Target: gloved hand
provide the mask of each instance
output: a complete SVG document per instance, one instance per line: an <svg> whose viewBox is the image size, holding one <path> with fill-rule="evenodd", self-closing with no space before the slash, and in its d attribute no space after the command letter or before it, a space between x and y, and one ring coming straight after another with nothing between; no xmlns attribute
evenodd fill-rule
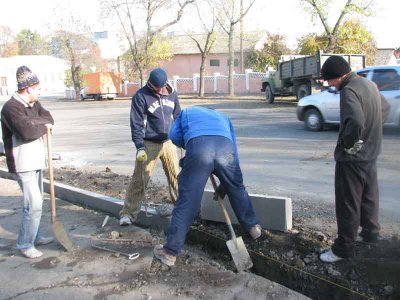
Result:
<svg viewBox="0 0 400 300"><path fill-rule="evenodd" d="M144 149L139 149L137 152L136 157L137 161L142 162L146 162L147 160L147 154Z"/></svg>
<svg viewBox="0 0 400 300"><path fill-rule="evenodd" d="M350 148L345 148L344 150L347 154L352 155L356 155L360 150L361 152L361 150L363 146L363 142L364 141L360 140L358 141Z"/></svg>
<svg viewBox="0 0 400 300"><path fill-rule="evenodd" d="M54 132L54 125L50 123L47 123L45 124L46 128L50 129L51 134L55 133Z"/></svg>
<svg viewBox="0 0 400 300"><path fill-rule="evenodd" d="M224 188L221 184L219 184L215 192L214 193L213 199L216 201L220 200L219 199L220 197L220 199L224 199L226 195L226 192ZM219 195L219 198L218 197Z"/></svg>

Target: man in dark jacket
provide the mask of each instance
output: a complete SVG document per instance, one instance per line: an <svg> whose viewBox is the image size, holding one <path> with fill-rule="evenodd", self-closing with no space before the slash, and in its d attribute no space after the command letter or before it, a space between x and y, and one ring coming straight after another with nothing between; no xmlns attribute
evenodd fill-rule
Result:
<svg viewBox="0 0 400 300"><path fill-rule="evenodd" d="M26 66L21 66L17 71L17 75L18 90L3 107L1 113L1 124L7 165L10 173L14 173L23 193L23 215L18 237L17 242L17 247L26 258L38 258L44 254L34 246L46 244L52 241L52 238L41 237L39 233L39 227L42 211L42 169L45 168L45 154L42 136L46 133L48 127L51 129L54 122L53 118L47 110L43 108L37 100L39 95L40 89L39 81L36 75Z"/></svg>
<svg viewBox="0 0 400 300"><path fill-rule="evenodd" d="M166 245L157 245L154 249L154 255L163 263L170 266L174 265L184 243L188 231L199 210L204 189L210 174L214 174L222 181L217 192L223 195L227 194L232 207L240 223L253 239L261 237L261 228L258 224L255 212L243 182L243 178L240 166L234 129L228 117L221 113L204 107L195 106L183 110L171 129L170 136L173 143L179 147L186 149L185 158L180 161L182 169L179 175L179 194L168 231Z"/></svg>
<svg viewBox="0 0 400 300"><path fill-rule="evenodd" d="M131 182L128 188L123 208L120 214L120 226L131 225L140 210L140 204L144 199L144 193L151 175L158 159L161 160L168 182L171 199L175 203L178 189L177 176L179 169L176 148L169 139L169 131L175 119L181 111L177 94L167 80L167 74L163 69L157 68L151 72L147 84L139 90L137 92L132 99L130 118L130 122L132 138L137 150L135 167Z"/></svg>
<svg viewBox="0 0 400 300"><path fill-rule="evenodd" d="M335 176L335 199L338 236L330 250L320 255L320 259L324 262L335 262L355 255L354 245L360 225L362 229L360 235L364 242L377 242L380 228L378 217L379 207L379 198L376 163L377 158L381 150L382 134L382 127L390 109L388 102L379 92L377 86L372 82L351 72L350 66L342 56L331 56L326 61L321 70L322 77L329 85L337 88L340 92L340 126L337 144L334 155L336 161Z"/></svg>

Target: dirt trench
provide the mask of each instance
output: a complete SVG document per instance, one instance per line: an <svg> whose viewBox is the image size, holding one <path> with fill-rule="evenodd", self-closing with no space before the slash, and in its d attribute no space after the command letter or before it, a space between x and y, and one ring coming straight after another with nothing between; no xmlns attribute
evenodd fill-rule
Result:
<svg viewBox="0 0 400 300"><path fill-rule="evenodd" d="M255 266L250 271L297 291L313 299L385 299L389 300L400 299L400 241L398 235L386 236L376 245L357 244L357 258L332 264L324 264L319 261L319 253L330 247L335 237L331 230L327 228L322 228L317 231L308 227L304 218L293 218L294 228L288 233L265 231L261 238L254 241L242 231L240 227L236 227L237 233L243 237ZM55 171L55 180L73 186L118 198L123 199L130 180L129 176L119 175L108 169L103 172L87 172L73 168L63 167ZM225 242L229 237L229 232L223 224L208 222L197 219L188 235L188 243L209 254L211 258L228 269L235 269ZM150 182L146 197L149 202L169 202L168 192L166 188L157 186ZM321 220L317 223L326 225L330 222L334 222L334 216L321 215Z"/></svg>

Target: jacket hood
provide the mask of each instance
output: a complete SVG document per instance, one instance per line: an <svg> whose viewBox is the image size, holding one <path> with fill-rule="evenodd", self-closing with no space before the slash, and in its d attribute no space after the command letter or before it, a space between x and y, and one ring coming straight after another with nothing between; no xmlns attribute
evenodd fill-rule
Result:
<svg viewBox="0 0 400 300"><path fill-rule="evenodd" d="M167 81L166 85L159 94L167 96L174 92L174 88L173 87L170 83L171 82ZM156 94L158 94L155 90L154 86L150 83L152 82L147 81L147 84L146 84L149 89Z"/></svg>

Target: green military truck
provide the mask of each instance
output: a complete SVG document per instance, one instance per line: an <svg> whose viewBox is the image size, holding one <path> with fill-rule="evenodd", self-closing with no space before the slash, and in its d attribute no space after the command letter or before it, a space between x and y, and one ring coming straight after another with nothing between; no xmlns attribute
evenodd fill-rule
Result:
<svg viewBox="0 0 400 300"><path fill-rule="evenodd" d="M360 69L365 67L365 55L359 54L326 54L319 51L314 55L310 56L301 56L297 55L293 56L286 56L292 58L285 61L285 56L283 56L277 67L277 70L270 70L270 67L266 72L266 76L262 80L262 87L261 91L265 93L266 101L270 103L274 102L275 96L296 96L297 101L298 100L316 91L320 91L323 87L320 72L322 66L328 57L335 55L344 57L349 63L352 69L353 70Z"/></svg>

